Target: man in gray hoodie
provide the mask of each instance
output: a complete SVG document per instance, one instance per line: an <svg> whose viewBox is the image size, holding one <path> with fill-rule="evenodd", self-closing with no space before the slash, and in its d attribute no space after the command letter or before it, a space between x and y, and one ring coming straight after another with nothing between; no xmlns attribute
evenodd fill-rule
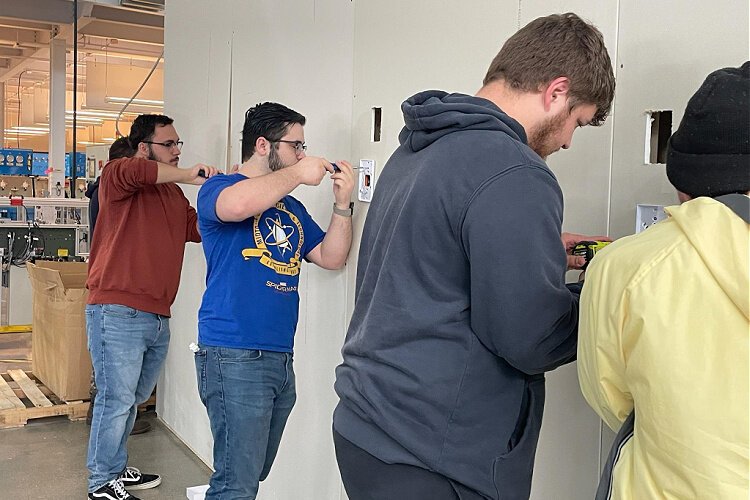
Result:
<svg viewBox="0 0 750 500"><path fill-rule="evenodd" d="M615 81L601 32L572 13L536 19L508 40L494 59L476 96L428 91L413 96L402 105L405 122L398 147L383 169L364 227L358 264L355 308L342 351L343 363L337 368L335 388L340 400L334 415L334 438L339 466L349 499L528 499L544 401L544 373L576 358L579 287L565 285L566 267L580 265L565 255L583 236L561 235L563 203L560 187L543 159L557 150L569 148L575 128L602 123L610 110Z"/></svg>

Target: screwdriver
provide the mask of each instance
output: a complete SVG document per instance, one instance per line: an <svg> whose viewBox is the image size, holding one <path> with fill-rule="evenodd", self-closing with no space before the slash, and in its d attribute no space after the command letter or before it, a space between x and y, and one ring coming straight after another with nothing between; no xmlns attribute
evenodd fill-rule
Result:
<svg viewBox="0 0 750 500"><path fill-rule="evenodd" d="M340 170L340 169L336 163L331 162L332 167L333 165L334 171L335 172L339 172ZM361 168L359 167L352 167L353 170L358 170Z"/></svg>

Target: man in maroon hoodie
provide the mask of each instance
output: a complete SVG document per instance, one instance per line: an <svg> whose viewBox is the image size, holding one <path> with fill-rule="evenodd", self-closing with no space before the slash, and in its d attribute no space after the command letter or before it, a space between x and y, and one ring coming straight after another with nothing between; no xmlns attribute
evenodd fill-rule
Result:
<svg viewBox="0 0 750 500"><path fill-rule="evenodd" d="M87 462L89 471L88 490L90 499L138 500L125 489L147 489L161 484L160 475L144 474L127 464L126 442L135 420L137 405L145 401L153 390L168 350L170 309L178 289L185 242L201 242L197 226L197 215L176 183L198 184L218 172L214 168L199 164L189 169L177 168L182 144L170 118L162 115L141 115L134 121L128 139L136 155L110 162L102 172L99 191L100 210L97 222L99 231L92 244L87 285L90 291L86 313L88 344L94 368L98 391L95 399Z"/></svg>

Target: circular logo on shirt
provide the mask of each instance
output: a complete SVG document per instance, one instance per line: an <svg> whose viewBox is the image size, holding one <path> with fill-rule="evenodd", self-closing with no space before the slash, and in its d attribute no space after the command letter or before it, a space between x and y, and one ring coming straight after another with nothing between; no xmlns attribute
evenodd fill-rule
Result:
<svg viewBox="0 0 750 500"><path fill-rule="evenodd" d="M242 251L243 258L247 260L254 258L259 258L261 264L272 269L279 274L294 276L300 272L301 261L300 257L304 241L304 235L300 221L293 213L287 210L283 202L277 202L274 209L268 210L261 215L253 218L253 237L257 248L247 248Z"/></svg>

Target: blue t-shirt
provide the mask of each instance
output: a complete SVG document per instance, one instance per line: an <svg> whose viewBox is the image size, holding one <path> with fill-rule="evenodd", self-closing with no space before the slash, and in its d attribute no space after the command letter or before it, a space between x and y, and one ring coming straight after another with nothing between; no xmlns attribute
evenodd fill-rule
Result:
<svg viewBox="0 0 750 500"><path fill-rule="evenodd" d="M216 215L216 202L222 190L246 179L241 173L211 177L200 189L197 200L198 222L207 263L207 286L199 313L199 342L206 345L287 352L292 352L299 307L298 283L302 259L323 240L325 234L307 212L303 204L291 196L286 196L262 214L239 222L224 223Z"/></svg>

